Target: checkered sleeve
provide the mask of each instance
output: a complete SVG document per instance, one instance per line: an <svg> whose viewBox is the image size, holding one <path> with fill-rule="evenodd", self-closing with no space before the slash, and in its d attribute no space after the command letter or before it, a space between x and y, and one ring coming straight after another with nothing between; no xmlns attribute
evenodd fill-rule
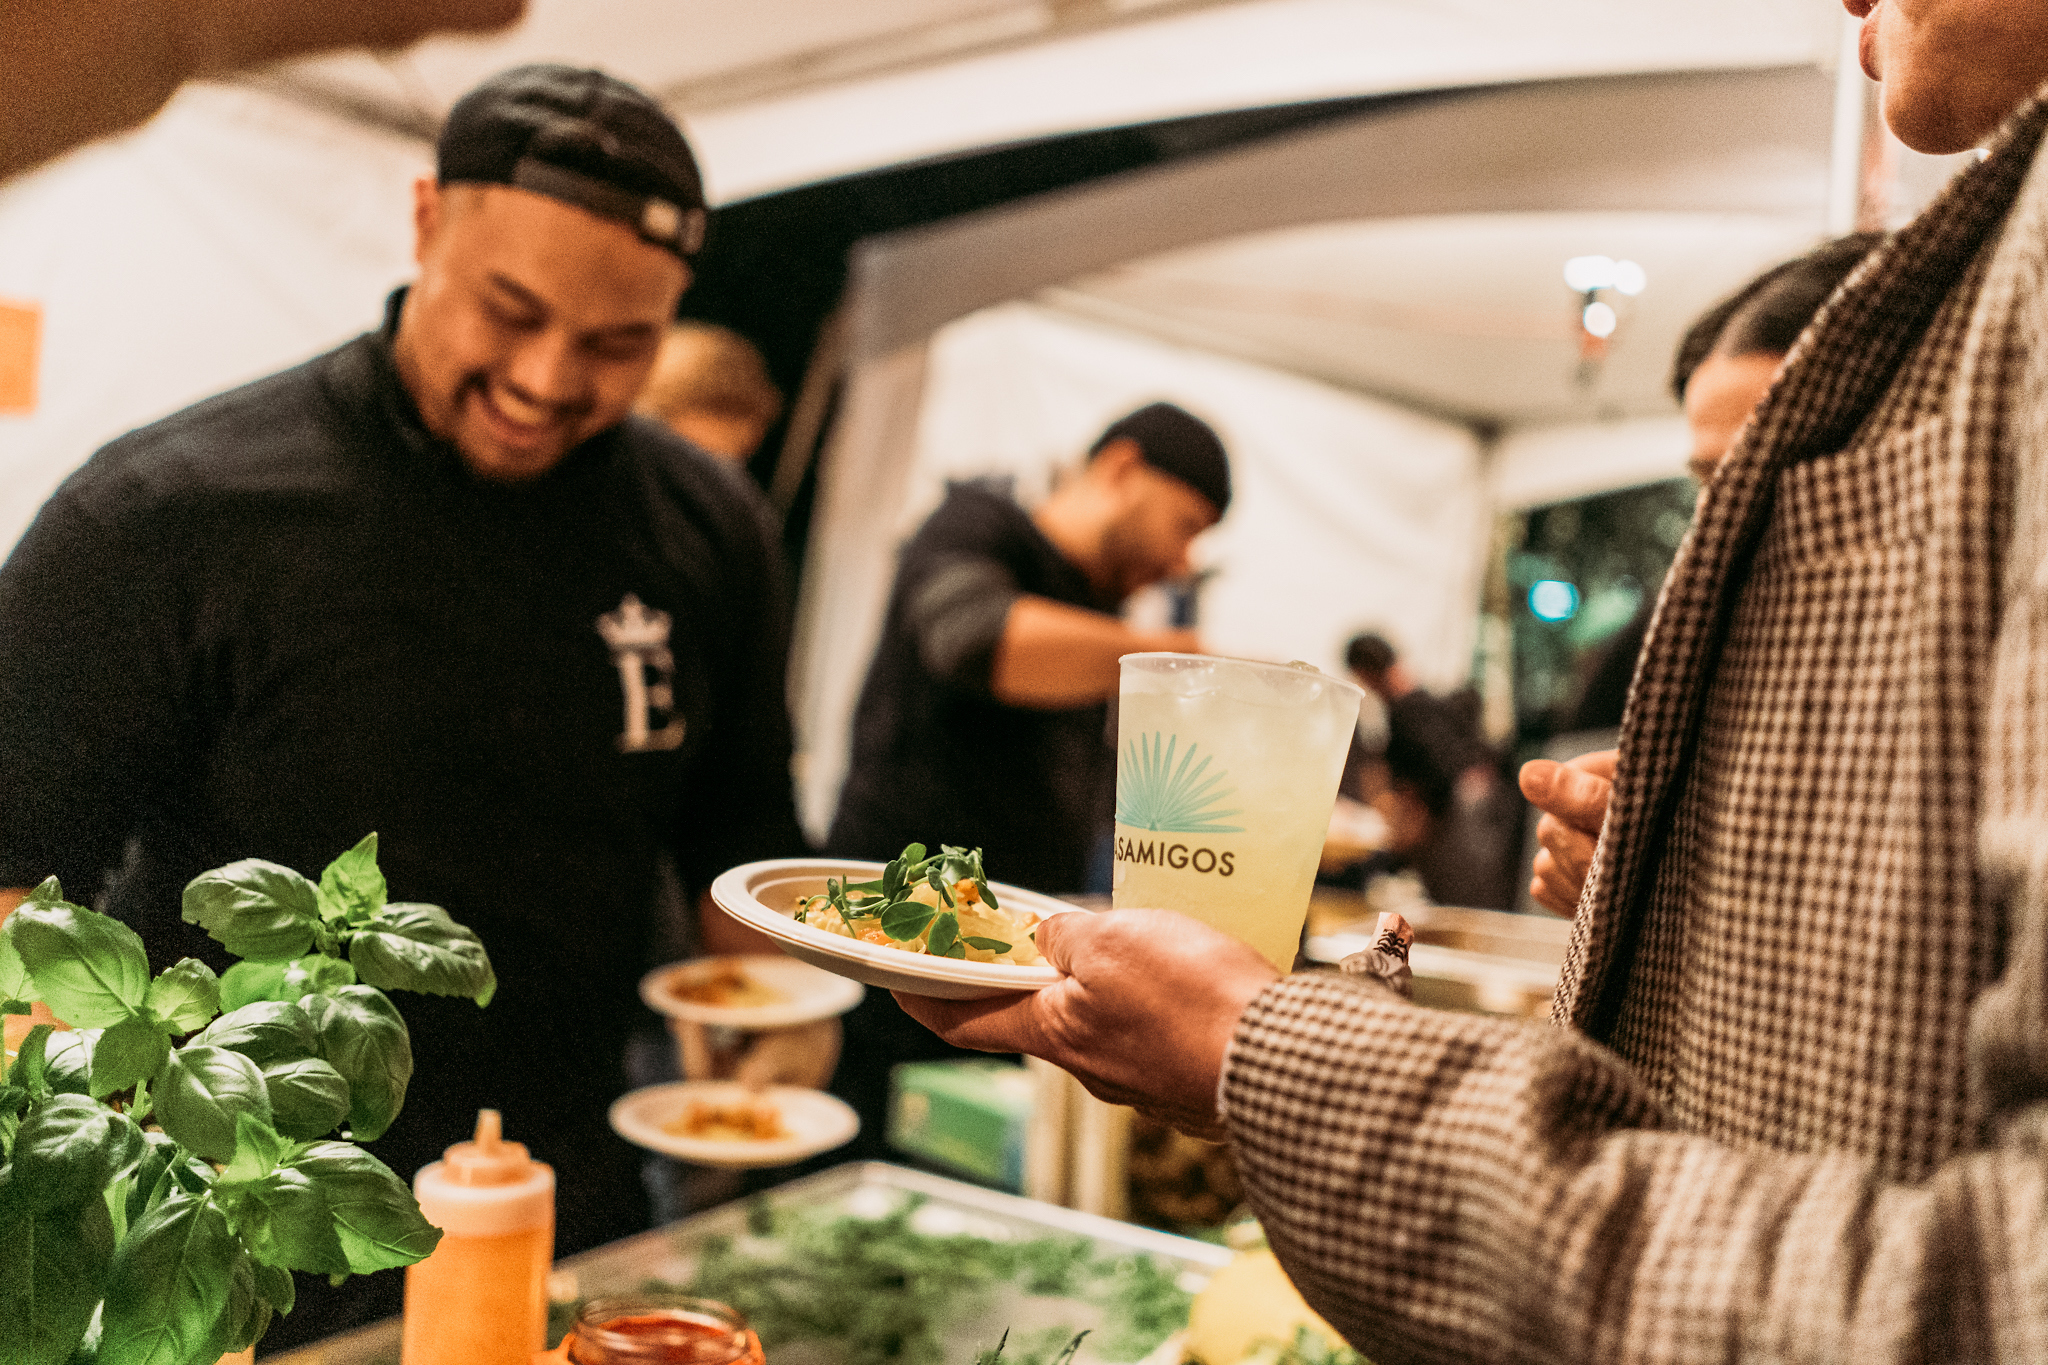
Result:
<svg viewBox="0 0 2048 1365"><path fill-rule="evenodd" d="M1308 1300L1376 1364L1435 1362L2015 1361L2048 1359L2048 1103L2027 1108L2000 1146L1952 1162L1919 1186L1886 1185L1864 1161L1840 1155L1792 1156L1659 1131L1657 1111L1621 1061L1575 1034L1543 1026L1417 1009L1364 982L1316 972L1276 982L1241 1019L1225 1077L1225 1109L1242 1176L1275 1250Z"/></svg>
<svg viewBox="0 0 2048 1365"><path fill-rule="evenodd" d="M1678 1132L1623 1060L1572 1030L1419 1009L1364 981L1326 972L1296 975L1271 985L1239 1020L1224 1073L1222 1103L1246 1188L1279 1256L1309 1301L1378 1365L1400 1362L2012 1362L2048 1360L2048 172L2041 172L2009 223L1980 316L2012 320L2014 329L1973 345L1973 400L2001 416L2011 455L1993 659L1984 700L1977 894L1996 928L1972 939L1990 984L1969 1003L1968 1086L1978 1140L1914 1182L1887 1179L1872 1160L1842 1151L1795 1153ZM1896 976L1871 978L1900 1015L1933 1006Z"/></svg>

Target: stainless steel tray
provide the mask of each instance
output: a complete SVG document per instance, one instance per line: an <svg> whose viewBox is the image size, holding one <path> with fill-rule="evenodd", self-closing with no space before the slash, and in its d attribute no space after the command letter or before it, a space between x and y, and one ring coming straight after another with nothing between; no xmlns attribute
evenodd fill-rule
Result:
<svg viewBox="0 0 2048 1365"><path fill-rule="evenodd" d="M919 1217L931 1232L970 1234L998 1241L1064 1235L1088 1238L1101 1254L1145 1253L1182 1269L1184 1287L1194 1291L1233 1256L1228 1249L887 1164L853 1163L770 1190L771 1201L881 1218L915 1195L927 1200ZM694 1273L697 1252L710 1237L743 1235L748 1218L745 1202L737 1202L564 1260L557 1266L557 1298L635 1288L647 1277L686 1283ZM948 1361L968 1365L978 1351L993 1346L1007 1328L1019 1339L1060 1325L1086 1330L1101 1325L1099 1310L1075 1301L999 1290L987 1312L959 1324L947 1339ZM283 1365L397 1365L400 1334L398 1319L390 1319L291 1353L265 1358ZM773 1365L822 1365L830 1354L800 1345L775 1351ZM1104 1361L1084 1348L1082 1360Z"/></svg>

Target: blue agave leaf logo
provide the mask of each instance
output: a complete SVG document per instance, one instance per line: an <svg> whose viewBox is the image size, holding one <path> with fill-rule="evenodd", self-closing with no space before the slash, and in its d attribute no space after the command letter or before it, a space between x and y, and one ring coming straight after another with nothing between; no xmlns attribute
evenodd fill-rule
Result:
<svg viewBox="0 0 2048 1365"><path fill-rule="evenodd" d="M1242 832L1243 826L1218 822L1241 813L1239 808L1221 809L1216 804L1235 794L1224 771L1206 775L1213 757L1198 756L1200 746L1191 744L1175 763L1179 738L1155 732L1138 735L1125 743L1118 770L1116 821L1132 828L1161 832L1214 834Z"/></svg>

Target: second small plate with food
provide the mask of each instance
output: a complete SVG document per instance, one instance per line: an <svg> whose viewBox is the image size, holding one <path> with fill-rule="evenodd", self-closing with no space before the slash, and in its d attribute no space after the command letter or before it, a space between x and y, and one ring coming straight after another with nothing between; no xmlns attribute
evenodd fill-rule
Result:
<svg viewBox="0 0 2048 1365"><path fill-rule="evenodd" d="M860 1119L848 1104L822 1091L777 1085L755 1092L735 1082L683 1081L649 1086L629 1092L611 1105L608 1117L613 1129L635 1145L698 1165L745 1168L787 1165L844 1145L859 1134Z"/></svg>
<svg viewBox="0 0 2048 1365"><path fill-rule="evenodd" d="M883 877L883 863L813 858L772 860L741 865L720 875L711 886L712 900L729 915L775 939L791 956L833 973L878 988L947 999L979 999L1007 992L1042 989L1061 979L1050 966L964 960L908 950L887 943L866 941L798 922L793 916L806 899L823 894L831 881L865 883ZM1002 909L1044 919L1056 914L1088 912L1052 897L995 882L990 887Z"/></svg>
<svg viewBox="0 0 2048 1365"><path fill-rule="evenodd" d="M865 994L861 984L789 957L765 954L706 958L658 967L644 976L639 986L642 999L655 1012L686 1021L749 1031L785 1028L841 1015L859 1004Z"/></svg>

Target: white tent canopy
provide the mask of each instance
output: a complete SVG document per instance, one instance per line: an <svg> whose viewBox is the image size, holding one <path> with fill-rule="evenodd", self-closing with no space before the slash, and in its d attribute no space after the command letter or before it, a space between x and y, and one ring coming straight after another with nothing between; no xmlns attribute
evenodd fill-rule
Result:
<svg viewBox="0 0 2048 1365"><path fill-rule="evenodd" d="M599 65L664 96L685 119L716 200L730 200L884 165L1047 135L1196 114L1320 99L1635 72L1736 69L1833 63L1843 20L1838 0L1262 0L758 0L745 6L701 0L536 0L528 21L499 39L431 41L398 58L318 58L281 73L283 83L344 101L358 114L426 127L480 77L519 60L571 60Z"/></svg>

